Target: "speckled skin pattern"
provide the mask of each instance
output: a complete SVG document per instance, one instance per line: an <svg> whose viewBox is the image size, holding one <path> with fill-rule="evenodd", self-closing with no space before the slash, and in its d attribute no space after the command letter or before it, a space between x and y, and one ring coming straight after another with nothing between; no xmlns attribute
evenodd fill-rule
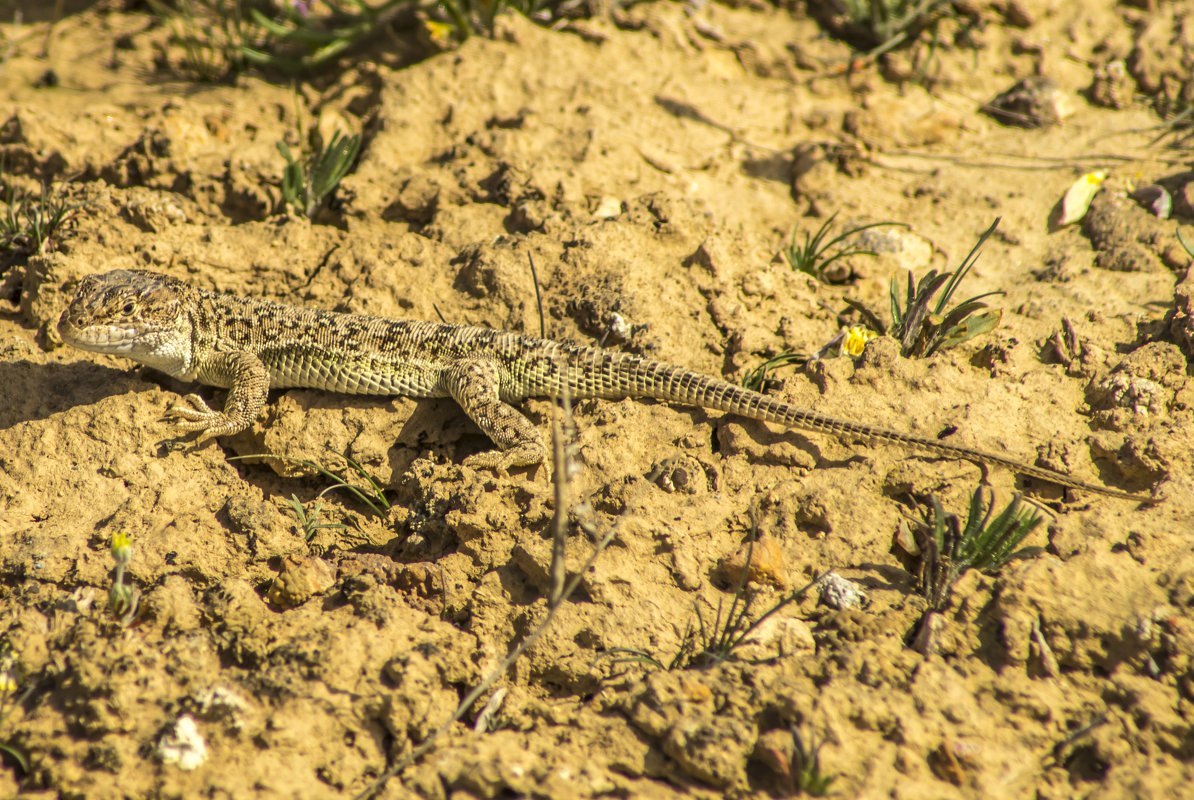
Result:
<svg viewBox="0 0 1194 800"><path fill-rule="evenodd" d="M236 433L250 426L265 404L269 388L304 387L350 394L452 397L500 449L471 456L466 465L496 469L540 464L547 453L540 432L510 403L532 396L559 396L565 389L572 398L645 397L708 408L846 439L888 443L916 451L1001 467L1072 488L1143 502L1151 499L1084 482L1061 473L993 454L932 439L830 417L679 367L628 354L469 326L381 318L313 310L204 290L155 272L122 270L84 277L57 327L64 341L80 349L124 356L181 379L230 389L223 411L215 411L194 393L174 409L185 429L201 431L200 439Z"/></svg>

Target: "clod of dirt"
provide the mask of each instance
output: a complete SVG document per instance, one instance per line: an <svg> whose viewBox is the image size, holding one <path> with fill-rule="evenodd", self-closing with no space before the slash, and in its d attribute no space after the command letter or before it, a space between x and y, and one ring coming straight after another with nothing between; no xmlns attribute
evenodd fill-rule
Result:
<svg viewBox="0 0 1194 800"><path fill-rule="evenodd" d="M408 166L403 166L394 177L398 187L390 202L382 212L382 219L388 221L403 221L425 226L432 222L436 213L442 189L435 179L421 172L417 172Z"/></svg>
<svg viewBox="0 0 1194 800"><path fill-rule="evenodd" d="M632 724L649 737L661 741L663 750L687 775L718 788L741 787L746 784L746 762L754 748L756 733L754 726L734 713L734 709L716 709L711 694L706 701L693 694L689 679L681 673L659 671L650 675L643 686L625 701L627 713Z"/></svg>
<svg viewBox="0 0 1194 800"><path fill-rule="evenodd" d="M768 768L778 780L778 786L790 791L793 784L792 765L795 752L795 742L791 731L784 729L775 729L760 734L756 742L755 748L751 755L751 760Z"/></svg>
<svg viewBox="0 0 1194 800"><path fill-rule="evenodd" d="M152 190L147 187L135 186L129 188L120 207L120 213L129 222L144 231L154 233L160 233L174 226L198 219L202 216L196 204L185 198L169 192Z"/></svg>
<svg viewBox="0 0 1194 800"><path fill-rule="evenodd" d="M793 153L791 172L791 185L793 197L809 203L809 213L816 216L827 215L842 175L857 177L865 168L858 150L844 145L834 145L819 143L808 143L797 146Z"/></svg>
<svg viewBox="0 0 1194 800"><path fill-rule="evenodd" d="M195 714L204 719L223 722L232 730L241 730L244 725L244 717L249 709L249 704L237 691L221 686L211 686L196 691L188 699L187 705L192 708Z"/></svg>
<svg viewBox="0 0 1194 800"><path fill-rule="evenodd" d="M1110 672L1119 665L1139 656L1146 646L1137 631L1139 618L1150 616L1153 609L1163 601L1163 594L1154 583L1137 583L1134 576L1146 569L1127 555L1093 552L1073 557L1085 562L1088 580L1081 585L1068 585L1064 578L1068 566L1053 557L1043 557L1013 568L1000 578L991 613L1001 632L1004 655L1011 664L1025 664L1034 646L1034 626L1039 629L1041 638L1062 670L1098 668ZM1101 601L1110 592L1119 599L1113 608ZM1125 587L1135 587L1125 593Z"/></svg>
<svg viewBox="0 0 1194 800"><path fill-rule="evenodd" d="M1176 284L1174 292L1174 307L1169 324L1169 331L1186 356L1187 363L1194 363L1194 270L1187 270L1186 275Z"/></svg>
<svg viewBox="0 0 1194 800"><path fill-rule="evenodd" d="M1172 212L1172 197L1166 188L1158 184L1151 184L1137 188L1128 195L1145 209L1160 219L1168 219Z"/></svg>
<svg viewBox="0 0 1194 800"><path fill-rule="evenodd" d="M715 473L711 476L712 469L688 454L668 459L655 467L652 472L657 475L655 482L660 488L669 493L696 494L705 494L715 485Z"/></svg>
<svg viewBox="0 0 1194 800"><path fill-rule="evenodd" d="M1082 222L1082 229L1096 251L1095 264L1103 269L1124 272L1161 271L1172 264L1176 253L1170 254L1168 247L1172 239L1171 229L1164 222L1132 202L1123 192L1105 189L1094 197Z"/></svg>
<svg viewBox="0 0 1194 800"><path fill-rule="evenodd" d="M310 556L289 555L283 561L281 569L267 591L267 597L274 606L284 609L300 605L313 596L324 593L335 584L336 574L334 567L318 557Z"/></svg>
<svg viewBox="0 0 1194 800"><path fill-rule="evenodd" d="M983 110L1002 123L1028 128L1039 128L1057 124L1075 112L1075 103L1068 93L1064 92L1053 79L1045 76L1032 76L1018 82L983 106Z"/></svg>
<svg viewBox="0 0 1194 800"><path fill-rule="evenodd" d="M815 652L816 644L812 631L808 623L801 619L772 615L763 621L744 639L734 652L735 657L749 663L761 663L775 660L800 653L811 654ZM757 601L754 607L756 614L764 613L769 604Z"/></svg>
<svg viewBox="0 0 1194 800"><path fill-rule="evenodd" d="M982 747L980 741L968 741L946 738L940 746L929 753L928 763L933 773L940 779L961 788L974 789L976 781L975 772L978 766L975 757Z"/></svg>
<svg viewBox="0 0 1194 800"><path fill-rule="evenodd" d="M1123 108L1131 102L1136 83L1129 77L1126 64L1123 59L1114 59L1095 68L1091 85L1088 90L1088 95L1092 103L1099 106L1118 109Z"/></svg>
<svg viewBox="0 0 1194 800"><path fill-rule="evenodd" d="M1092 407L1106 413L1099 414L1109 427L1122 430L1126 420L1111 420L1117 410L1125 409L1138 416L1164 415L1172 409L1177 392L1183 388L1187 380L1185 373L1186 361L1177 346L1164 342L1155 342L1140 347L1126 357L1107 374L1092 381L1089 385L1087 395Z"/></svg>
<svg viewBox="0 0 1194 800"><path fill-rule="evenodd" d="M1190 31L1188 24L1175 24L1179 19L1188 18L1179 4L1159 3L1140 19L1140 28L1134 38L1134 45L1128 59L1128 68L1137 81L1139 90L1148 96L1163 93L1175 98L1183 98L1188 102L1194 81L1189 79L1194 70L1194 32Z"/></svg>
<svg viewBox="0 0 1194 800"><path fill-rule="evenodd" d="M753 542L747 542L719 563L715 575L717 579L731 586L738 586L743 580L743 572L748 583L766 583L784 589L789 585L788 569L782 548L776 538L768 534L762 534Z"/></svg>
<svg viewBox="0 0 1194 800"><path fill-rule="evenodd" d="M222 510L234 532L245 535L250 550L256 557L263 560L278 557L295 555L302 547L301 539L291 530L292 526L282 515L276 506L261 499L246 495L234 495L227 500Z"/></svg>

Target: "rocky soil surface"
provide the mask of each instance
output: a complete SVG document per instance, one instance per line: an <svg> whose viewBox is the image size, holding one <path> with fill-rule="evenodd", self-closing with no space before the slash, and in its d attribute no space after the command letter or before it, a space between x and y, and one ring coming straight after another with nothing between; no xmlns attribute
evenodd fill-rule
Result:
<svg viewBox="0 0 1194 800"><path fill-rule="evenodd" d="M1151 507L988 470L998 504L1024 491L1049 515L1021 557L994 574L966 572L923 646L914 647L927 605L891 543L933 495L962 516L984 473L976 466L654 402L577 401L566 566L575 574L610 525L617 530L538 643L422 757L383 787L380 797L762 797L791 795L794 753L815 747L839 797L1176 797L1194 781L1194 284L1177 231L1194 243L1191 139L1156 127L1194 96L1194 12L1186 2L969 1L921 42L844 71L853 52L820 3L642 3L542 27L506 14L493 35L439 50L419 27L396 28L301 82L252 70L221 84L183 74L167 28L138 2L67 3L56 21L45 3L25 3L0 26L0 149L3 189L38 196L44 180L80 207L46 247L0 253L0 746L0 797L352 798L435 730L547 612L555 498L550 469L497 475L460 465L490 444L453 403L277 391L252 430L195 448L165 417L187 386L124 360L64 348L54 325L80 276L118 268L154 269L209 287L318 308L539 331L534 259L547 334L647 355L736 381L771 355L816 351L858 318L847 298L887 313L889 280L957 266L996 217L1001 219L958 297L988 292L1003 318L993 331L926 358L905 358L882 336L861 354L776 371L772 394L834 415L976 446L1124 490L1162 493ZM864 593L854 599L812 589L768 619L730 660L664 669L625 656L636 649L667 665L729 608L753 535L750 619L831 569ZM302 150L298 129L363 134L358 161L314 221L283 207L278 141ZM834 228L888 221L830 284L790 268L779 252L835 215ZM392 504L378 512L293 461L231 458L261 454L318 461L356 482L341 456L356 460ZM136 614L120 621L108 610L115 534L132 537L126 581L141 594ZM1108 174L1082 222L1057 226L1062 195L1095 170ZM991 99L1031 77L1034 97L999 116L982 110ZM1156 183L1172 197L1168 219L1129 194ZM525 412L549 436L552 402L532 399ZM290 503L326 524L304 531Z"/></svg>

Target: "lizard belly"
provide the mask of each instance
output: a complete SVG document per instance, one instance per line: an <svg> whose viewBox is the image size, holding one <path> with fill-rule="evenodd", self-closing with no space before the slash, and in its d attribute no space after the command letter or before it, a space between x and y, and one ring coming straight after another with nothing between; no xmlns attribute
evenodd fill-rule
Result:
<svg viewBox="0 0 1194 800"><path fill-rule="evenodd" d="M288 353L276 355L266 361L272 388L311 388L346 394L390 396L399 395L415 397L443 397L445 393L437 388L438 380L433 370L421 368L416 364L391 362L383 359L364 356L350 357L329 357L322 354Z"/></svg>

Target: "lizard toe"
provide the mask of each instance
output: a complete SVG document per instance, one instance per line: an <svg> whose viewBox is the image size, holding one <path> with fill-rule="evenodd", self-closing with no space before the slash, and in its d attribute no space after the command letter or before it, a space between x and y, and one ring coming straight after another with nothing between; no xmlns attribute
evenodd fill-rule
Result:
<svg viewBox="0 0 1194 800"><path fill-rule="evenodd" d="M166 410L167 416L197 423L207 423L208 420L220 417L220 412L212 410L200 399L202 407L194 407L175 404ZM186 397L187 402L196 395L190 395Z"/></svg>
<svg viewBox="0 0 1194 800"><path fill-rule="evenodd" d="M477 469L490 469L503 474L510 469L539 465L543 462L545 455L543 448L538 442L521 444L504 451L494 450L475 454L466 458L463 463L467 466Z"/></svg>
<svg viewBox="0 0 1194 800"><path fill-rule="evenodd" d="M497 471L501 470L502 466L502 453L496 450L479 453L467 457L462 461L463 465L474 469L485 469Z"/></svg>

